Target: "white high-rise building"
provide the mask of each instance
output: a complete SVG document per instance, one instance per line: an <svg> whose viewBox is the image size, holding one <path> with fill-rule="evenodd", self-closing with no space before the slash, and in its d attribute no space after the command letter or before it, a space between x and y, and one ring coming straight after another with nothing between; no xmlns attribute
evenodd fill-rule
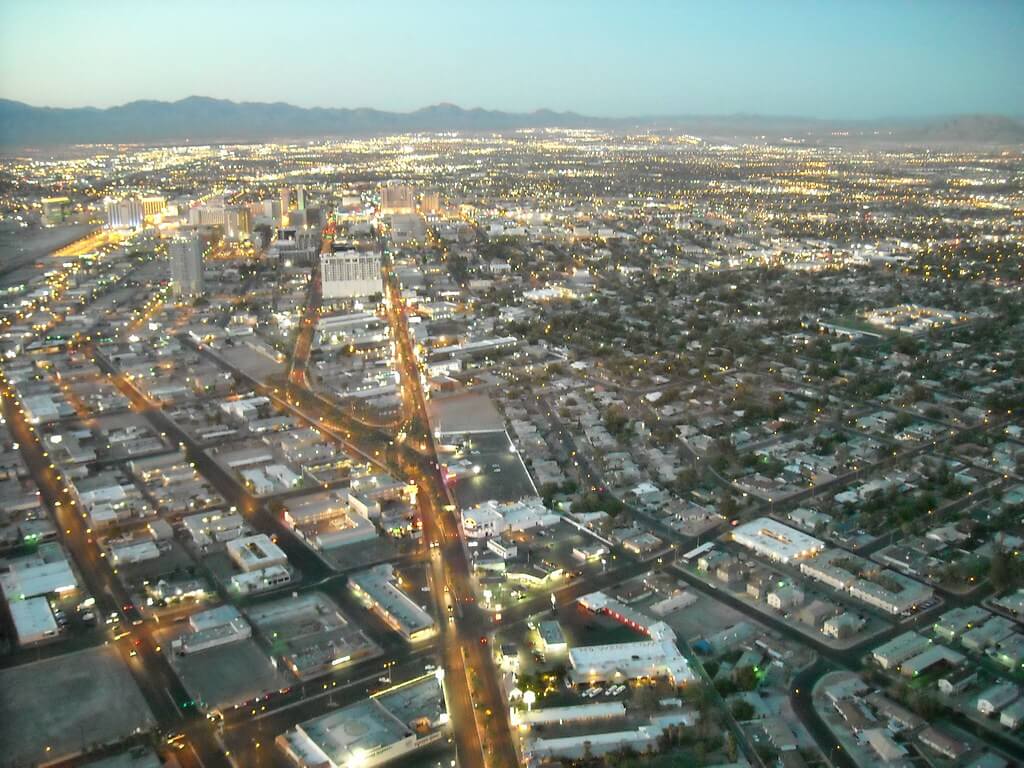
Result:
<svg viewBox="0 0 1024 768"><path fill-rule="evenodd" d="M336 253L322 254L320 263L322 286L322 293L325 298L351 298L383 293L383 278L381 272L381 254L376 252L359 252L350 250Z"/></svg>
<svg viewBox="0 0 1024 768"><path fill-rule="evenodd" d="M203 241L195 234L187 236L177 236L170 241L169 251L171 266L172 292L177 297L198 297L204 292L203 277Z"/></svg>
<svg viewBox="0 0 1024 768"><path fill-rule="evenodd" d="M144 215L143 205L138 199L133 197L120 200L108 197L104 199L104 204L107 221L107 227L111 229L136 229L141 226Z"/></svg>

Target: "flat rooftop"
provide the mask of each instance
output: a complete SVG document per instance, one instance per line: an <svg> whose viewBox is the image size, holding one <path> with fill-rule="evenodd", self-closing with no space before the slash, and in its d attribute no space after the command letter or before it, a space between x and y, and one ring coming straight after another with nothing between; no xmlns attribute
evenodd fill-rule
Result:
<svg viewBox="0 0 1024 768"><path fill-rule="evenodd" d="M284 672L276 669L254 640L250 638L179 657L170 651L172 637L176 634L173 630L166 635L161 635L160 640L184 687L195 701L207 707L228 707L292 684L293 679Z"/></svg>
<svg viewBox="0 0 1024 768"><path fill-rule="evenodd" d="M393 583L391 574L388 570L376 567L355 574L350 577L351 582L361 590L383 611L401 626L407 636L435 625L433 617L419 606L404 592Z"/></svg>
<svg viewBox="0 0 1024 768"><path fill-rule="evenodd" d="M319 591L295 597L286 597L256 604L246 612L248 617L271 646L272 653L282 657L297 676L302 676L316 672L325 665L345 663L339 659L357 659L379 654L380 650L362 631L358 626L347 619L329 597Z"/></svg>
<svg viewBox="0 0 1024 768"><path fill-rule="evenodd" d="M434 396L427 404L431 426L435 432L444 435L480 431L504 430L504 419L493 403L488 395L476 392L462 392L451 396Z"/></svg>
<svg viewBox="0 0 1024 768"><path fill-rule="evenodd" d="M346 765L357 755L400 740L405 737L410 730L371 698L343 708L306 724L302 727L308 737L316 744L338 765Z"/></svg>
<svg viewBox="0 0 1024 768"><path fill-rule="evenodd" d="M295 730L281 735L292 750L310 764L319 764L325 755L333 764L341 766L357 764L364 755L400 741L414 734L412 721L424 719L434 727L441 722L441 715L446 711L441 687L435 676L431 674L381 693L374 697L352 704L298 725Z"/></svg>
<svg viewBox="0 0 1024 768"><path fill-rule="evenodd" d="M99 647L0 670L0 737L4 764L33 765L74 755L81 749L83 732L90 742L114 741L127 737L137 729L147 730L157 724L116 647L111 646Z"/></svg>
<svg viewBox="0 0 1024 768"><path fill-rule="evenodd" d="M733 540L755 551L786 562L791 560L809 556L821 550L824 545L822 541L783 524L766 517L761 517L735 528L732 533Z"/></svg>
<svg viewBox="0 0 1024 768"><path fill-rule="evenodd" d="M537 490L518 452L513 450L513 443L505 430L500 427L496 430L466 435L466 447L462 457L470 463L480 467L480 472L460 478L455 484L453 490L459 506L465 508L472 507L489 500L504 501L516 501L525 497L537 495Z"/></svg>

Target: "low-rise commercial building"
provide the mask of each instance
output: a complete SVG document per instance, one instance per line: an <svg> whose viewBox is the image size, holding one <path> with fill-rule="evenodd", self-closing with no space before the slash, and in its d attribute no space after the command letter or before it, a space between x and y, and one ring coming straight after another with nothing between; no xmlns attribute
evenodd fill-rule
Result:
<svg viewBox="0 0 1024 768"><path fill-rule="evenodd" d="M786 563L812 557L824 548L824 542L765 516L735 528L731 533L734 541L768 559Z"/></svg>
<svg viewBox="0 0 1024 768"><path fill-rule="evenodd" d="M1020 697L1020 689L1013 682L1000 682L987 689L977 698L977 710L983 715L990 716L999 712Z"/></svg>
<svg viewBox="0 0 1024 768"><path fill-rule="evenodd" d="M918 734L917 739L921 744L951 760L956 760L971 750L970 746L961 741L954 738L934 727L928 727Z"/></svg>
<svg viewBox="0 0 1024 768"><path fill-rule="evenodd" d="M378 693L366 700L337 709L325 715L303 723L277 737L275 743L298 768L372 768L416 751L443 738L449 723L442 687L437 676L431 674Z"/></svg>
<svg viewBox="0 0 1024 768"><path fill-rule="evenodd" d="M877 575L871 580L864 578L857 579L849 588L849 594L856 599L894 615L907 613L920 604L932 598L934 590L894 571L886 570Z"/></svg>
<svg viewBox="0 0 1024 768"><path fill-rule="evenodd" d="M504 532L525 530L555 522L559 519L545 507L540 497L531 497L514 502L501 502L490 500L463 511L462 516L463 527L466 535L473 538L483 538L496 536Z"/></svg>
<svg viewBox="0 0 1024 768"><path fill-rule="evenodd" d="M584 733L563 737L534 739L527 744L524 749L528 758L540 762L544 760L558 757L576 759L586 755L599 756L615 751L628 748L638 752L654 747L663 731L670 726L692 727L698 721L694 712L679 712L659 716L652 719L651 723L644 725L632 730L592 733Z"/></svg>
<svg viewBox="0 0 1024 768"><path fill-rule="evenodd" d="M19 646L23 647L55 638L59 635L59 629L48 601L46 597L32 597L24 600L14 600L9 602L9 610Z"/></svg>
<svg viewBox="0 0 1024 768"><path fill-rule="evenodd" d="M227 543L226 548L227 553L233 562L243 571L248 572L266 569L275 566L285 566L288 562L286 554L265 534L258 534L232 540Z"/></svg>
<svg viewBox="0 0 1024 768"><path fill-rule="evenodd" d="M931 644L930 640L915 632L909 630L875 649L872 654L875 661L884 669L896 669L905 661L927 650Z"/></svg>
<svg viewBox="0 0 1024 768"><path fill-rule="evenodd" d="M245 572L232 576L229 582L231 589L237 593L243 595L251 594L269 590L291 583L292 575L288 569L279 565L274 565L269 567Z"/></svg>
<svg viewBox="0 0 1024 768"><path fill-rule="evenodd" d="M609 681L621 682L641 678L666 678L674 685L681 686L694 682L697 678L686 659L680 652L676 644L674 632L661 621L649 626L650 640L620 644L576 647L569 650L570 678L577 683L593 683Z"/></svg>
<svg viewBox="0 0 1024 768"><path fill-rule="evenodd" d="M964 655L943 645L933 645L926 650L904 661L900 666L901 674L908 677L915 677L941 665L945 665L949 667L957 667L965 661Z"/></svg>
<svg viewBox="0 0 1024 768"><path fill-rule="evenodd" d="M172 649L179 655L186 655L237 642L248 639L252 633L250 625L233 606L225 605L213 609L193 614L189 619L190 630L172 641Z"/></svg>
<svg viewBox="0 0 1024 768"><path fill-rule="evenodd" d="M349 580L350 589L366 606L380 617L393 629L409 642L415 642L433 635L436 630L435 622L433 618L395 585L393 568L385 563L352 575Z"/></svg>

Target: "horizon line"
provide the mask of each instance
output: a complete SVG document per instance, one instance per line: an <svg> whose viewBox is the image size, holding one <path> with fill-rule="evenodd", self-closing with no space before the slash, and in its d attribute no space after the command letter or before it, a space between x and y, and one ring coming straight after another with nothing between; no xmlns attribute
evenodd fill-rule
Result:
<svg viewBox="0 0 1024 768"><path fill-rule="evenodd" d="M895 114L864 117L810 115L806 114L749 112L741 110L732 112L655 113L617 116L591 114L571 109L557 109L549 107L539 107L527 110L520 110L492 107L466 106L450 101L442 101L410 109L391 109L369 106L329 106L319 105L305 106L282 100L253 101L198 94L193 94L175 99L137 98L106 106L91 105L61 106L31 103L0 94L0 100L35 109L108 111L140 103L149 103L173 105L192 100L201 100L233 104L239 106L249 105L284 106L302 110L369 111L391 114L409 115L439 107L451 107L464 112L479 111L512 115L528 115L547 112L552 114L606 121L641 121L704 118L735 118L739 117L777 119L788 119L827 122L839 121L861 123L888 121L907 121L970 117L996 117L1019 121L1024 120L1024 113L969 111L958 111L906 114Z"/></svg>

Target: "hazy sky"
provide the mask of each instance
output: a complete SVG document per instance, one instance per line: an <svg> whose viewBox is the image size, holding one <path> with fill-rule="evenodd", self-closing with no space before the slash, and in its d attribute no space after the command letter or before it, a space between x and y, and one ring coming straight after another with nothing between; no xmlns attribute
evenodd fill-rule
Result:
<svg viewBox="0 0 1024 768"><path fill-rule="evenodd" d="M507 0L430 2L426 0L273 0L0 0L0 97L51 106L108 106L143 98L173 100L193 94L251 101L285 101L303 106L369 107L405 111L444 101L466 106L522 111L541 107L607 116L744 112L832 117L867 117L983 112L1024 115L1024 0L843 0L811 2L776 0L619 0Z"/></svg>

